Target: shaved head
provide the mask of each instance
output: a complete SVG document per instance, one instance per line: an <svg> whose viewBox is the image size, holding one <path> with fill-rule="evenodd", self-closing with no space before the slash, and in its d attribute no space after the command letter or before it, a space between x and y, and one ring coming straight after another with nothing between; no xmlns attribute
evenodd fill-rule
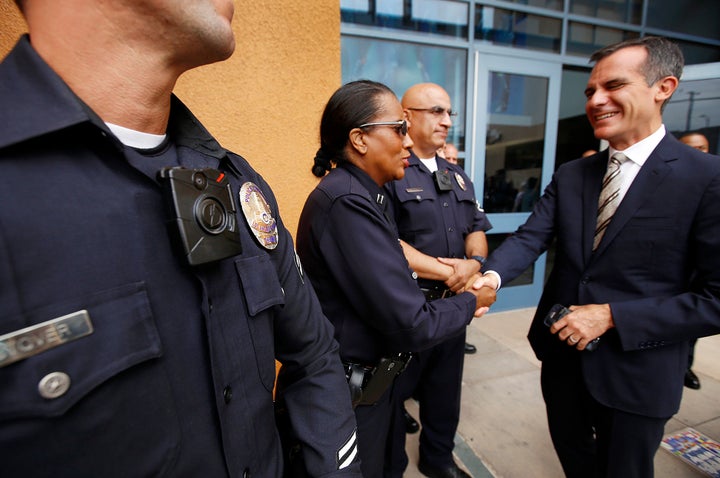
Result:
<svg viewBox="0 0 720 478"><path fill-rule="evenodd" d="M412 86L404 93L401 103L408 121L408 132L414 144L412 149L419 158L424 159L435 157L436 151L444 146L449 130L452 125L451 112L451 101L447 92L439 85L432 83L421 83Z"/></svg>
<svg viewBox="0 0 720 478"><path fill-rule="evenodd" d="M416 105L431 101L437 95L445 96L448 104L450 103L450 98L446 91L439 85L432 83L420 83L414 85L407 89L402 99L402 104L403 108L413 107L417 107Z"/></svg>

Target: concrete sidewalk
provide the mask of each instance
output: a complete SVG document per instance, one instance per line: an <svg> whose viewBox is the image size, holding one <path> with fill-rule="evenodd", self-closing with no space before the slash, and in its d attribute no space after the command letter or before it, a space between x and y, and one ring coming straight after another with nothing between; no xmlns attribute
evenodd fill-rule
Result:
<svg viewBox="0 0 720 478"><path fill-rule="evenodd" d="M525 336L535 309L521 309L515 311L492 313L474 321L468 329L468 341L478 347L477 354L466 356L464 375L461 420L457 435L455 452L458 462L476 478L557 478L564 476L550 440L539 382L540 364L535 358ZM701 338L696 345L694 370L701 380L701 389L697 391L685 388L680 411L666 425L666 434L690 427L720 442L720 336ZM696 478L708 476L683 463L680 459L661 449L657 453L655 460L655 477L660 478ZM409 478L422 478L416 467L418 455L418 434L408 435L407 450L411 464L404 475ZM408 410L414 417L418 416L416 403L410 399L406 404Z"/></svg>

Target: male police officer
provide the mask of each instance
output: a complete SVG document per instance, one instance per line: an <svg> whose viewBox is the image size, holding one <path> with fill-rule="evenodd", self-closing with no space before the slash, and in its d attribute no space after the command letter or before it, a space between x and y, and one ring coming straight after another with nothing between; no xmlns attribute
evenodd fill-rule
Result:
<svg viewBox="0 0 720 478"><path fill-rule="evenodd" d="M0 371L0 445L3 475L28 477L227 476L278 477L284 468L273 409L274 355L284 363L277 388L302 448L305 465L312 476L360 476L349 394L330 327L297 263L290 236L280 220L272 191L244 159L222 148L171 92L179 75L192 68L227 58L234 49L232 0L177 2L134 0L99 2L95 0L53 1L18 1L30 29L0 66L0 173L4 185L0 192ZM178 238L179 248L172 248L168 231Z"/></svg>
<svg viewBox="0 0 720 478"><path fill-rule="evenodd" d="M450 295L464 286L468 279L479 270L487 252L485 232L491 225L477 203L471 181L459 166L451 164L435 153L445 144L454 114L448 93L437 84L425 83L412 86L403 96L402 105L409 121L409 133L414 144L405 177L386 186L391 200L401 239L428 256L442 258L443 263L452 267L452 273L445 282L430 279L423 267L408 256L409 263L421 278L418 282L430 301ZM465 346L465 333L419 354L400 379L399 387L404 389L406 397L413 395L419 399L421 425L419 470L429 477L446 477L467 476L453 460L454 437L459 419L461 385ZM400 401L389 440L390 445L386 462L386 476L401 476L408 462L404 449L405 425Z"/></svg>

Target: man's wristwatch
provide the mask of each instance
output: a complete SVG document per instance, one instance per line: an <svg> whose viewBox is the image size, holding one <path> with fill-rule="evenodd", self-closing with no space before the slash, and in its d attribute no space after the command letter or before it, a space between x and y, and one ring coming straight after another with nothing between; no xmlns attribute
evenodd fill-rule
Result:
<svg viewBox="0 0 720 478"><path fill-rule="evenodd" d="M478 261L480 264L481 268L485 265L486 261L486 258L482 256L476 255L477 256L472 256L471 259Z"/></svg>

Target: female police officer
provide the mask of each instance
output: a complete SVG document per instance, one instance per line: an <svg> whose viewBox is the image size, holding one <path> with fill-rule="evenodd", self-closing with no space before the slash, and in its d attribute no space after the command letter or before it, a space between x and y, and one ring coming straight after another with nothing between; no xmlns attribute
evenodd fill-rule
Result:
<svg viewBox="0 0 720 478"><path fill-rule="evenodd" d="M300 218L297 240L298 253L319 297L324 312L333 324L353 396L358 427L358 443L363 475L367 478L382 477L383 457L392 397L392 380L402 369L407 358L406 352L421 350L463 331L475 314L480 316L494 300L496 292L487 288L462 293L451 298L427 302L419 288L400 247L396 227L386 208L382 184L403 177L412 142L407 135L407 126L400 103L389 88L379 83L363 80L346 84L332 95L323 113L320 129L321 146L315 159L313 173L321 178L330 170L308 198Z"/></svg>

